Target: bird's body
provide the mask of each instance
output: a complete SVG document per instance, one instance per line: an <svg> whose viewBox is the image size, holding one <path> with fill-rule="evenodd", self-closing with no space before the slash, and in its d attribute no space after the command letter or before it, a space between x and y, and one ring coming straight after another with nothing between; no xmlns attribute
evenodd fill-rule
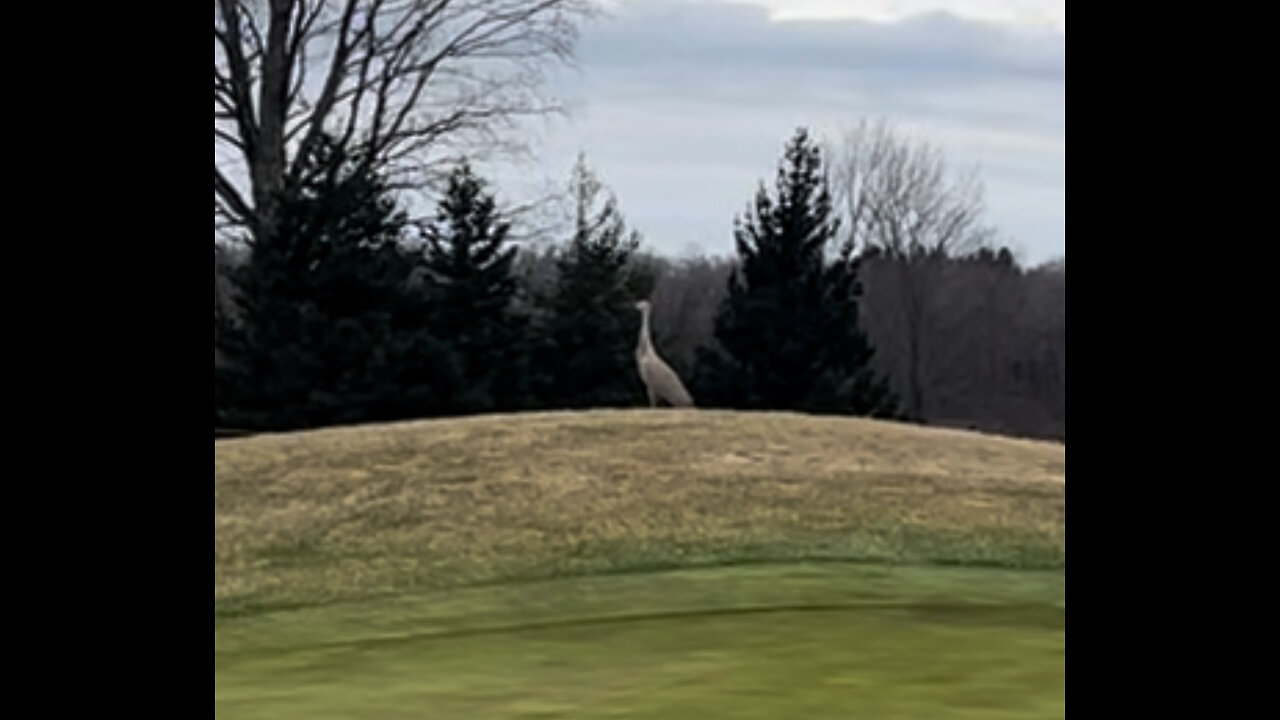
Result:
<svg viewBox="0 0 1280 720"><path fill-rule="evenodd" d="M659 399L674 407L693 407L693 400L676 374L657 354L650 339L650 304L646 301L640 301L635 305L642 315L639 339L635 353L639 375L645 384L651 406L657 406Z"/></svg>

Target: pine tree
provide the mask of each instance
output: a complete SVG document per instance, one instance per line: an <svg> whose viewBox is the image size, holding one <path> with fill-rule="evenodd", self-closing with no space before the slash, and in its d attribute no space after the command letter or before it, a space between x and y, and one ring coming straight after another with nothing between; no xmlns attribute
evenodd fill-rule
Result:
<svg viewBox="0 0 1280 720"><path fill-rule="evenodd" d="M231 368L221 375L231 400L224 419L237 426L282 429L371 420L391 420L427 414L440 403L440 392L457 377L448 350L426 330L431 311L427 295L413 289L413 278L421 273L421 262L399 244L409 221L391 196L383 179L367 171L359 158L343 156L336 143L323 142L311 158L301 181L282 192L274 231L254 242L249 259L234 275L241 320L224 347Z"/></svg>
<svg viewBox="0 0 1280 720"><path fill-rule="evenodd" d="M896 402L884 381L871 374L867 366L873 351L865 334L858 326L858 263L849 247L832 256L828 251L836 239L840 222L834 214L820 151L801 127L788 144L776 180L776 199L770 198L763 186L758 190L753 210L734 222L739 265L729 279L728 290L715 322L716 349L701 351L695 386L713 404L748 409L783 409L893 416Z"/></svg>
<svg viewBox="0 0 1280 720"><path fill-rule="evenodd" d="M486 184L465 161L454 168L444 198L439 202L436 221L426 227L426 264L432 284L432 298L436 311L432 326L437 335L452 345L461 364L462 381L449 401L449 412L475 412L493 409L516 409L526 405L525 368L521 338L521 319L514 314L513 301L518 286L511 270L517 249L507 241L511 223L500 220L494 196L486 191Z"/></svg>
<svg viewBox="0 0 1280 720"><path fill-rule="evenodd" d="M826 349L829 366L817 379L810 393L809 410L813 412L848 413L886 419L905 420L899 406L899 401L888 380L874 372L871 366L874 350L867 333L860 327L860 309L858 299L863 295L859 274L862 261L851 244L846 244L825 271L827 285L823 310L824 324L820 330L821 336L829 340Z"/></svg>
<svg viewBox="0 0 1280 720"><path fill-rule="evenodd" d="M627 228L612 194L607 192L580 155L571 183L576 209L574 234L557 259L557 282L544 325L539 366L543 373L542 402L547 406L577 408L632 405L641 398L633 360L634 334L638 328L634 290L646 284L634 271L631 261L640 245L640 234Z"/></svg>

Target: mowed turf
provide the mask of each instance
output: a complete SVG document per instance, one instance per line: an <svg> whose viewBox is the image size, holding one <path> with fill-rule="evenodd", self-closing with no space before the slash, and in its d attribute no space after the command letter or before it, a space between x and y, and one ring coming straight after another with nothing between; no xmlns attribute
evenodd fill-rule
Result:
<svg viewBox="0 0 1280 720"><path fill-rule="evenodd" d="M215 442L215 707L219 717L822 717L1057 717L1063 715L1065 596L1065 446L855 419L701 411L642 410L480 417L225 440Z"/></svg>

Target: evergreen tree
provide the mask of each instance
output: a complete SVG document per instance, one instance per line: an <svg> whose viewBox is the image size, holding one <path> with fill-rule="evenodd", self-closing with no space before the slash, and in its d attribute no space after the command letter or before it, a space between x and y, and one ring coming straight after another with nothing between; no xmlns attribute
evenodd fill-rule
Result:
<svg viewBox="0 0 1280 720"><path fill-rule="evenodd" d="M323 142L312 156L300 182L282 192L275 231L254 241L249 260L234 274L241 320L224 345L228 366L221 374L227 406L222 419L232 425L269 429L283 429L372 420L392 420L427 414L441 402L440 391L456 381L455 360L426 327L431 314L427 295L414 287L414 277L422 274L421 261L399 244L409 221L389 193L383 179L367 171L359 158L343 156L336 143Z"/></svg>
<svg viewBox="0 0 1280 720"><path fill-rule="evenodd" d="M633 355L635 336L639 326L634 291L653 284L636 272L631 261L640 245L640 234L627 228L612 194L607 192L580 155L570 184L577 209L573 236L557 259L557 281L554 295L549 300L540 343L539 367L543 370L541 392L545 406L575 408L632 405L642 398Z"/></svg>
<svg viewBox="0 0 1280 720"><path fill-rule="evenodd" d="M507 241L511 223L500 220L494 197L485 190L485 182L464 162L453 171L444 197L439 203L436 221L426 227L426 264L432 283L432 293L435 316L432 326L437 335L452 345L461 365L462 378L448 404L449 412L473 412L494 409L518 409L526 404L525 378L527 373L520 333L522 322L512 307L517 285L512 269L516 248Z"/></svg>
<svg viewBox="0 0 1280 720"><path fill-rule="evenodd" d="M748 409L781 409L894 416L896 403L886 382L872 375L868 367L873 349L858 323L858 262L850 246L829 254L839 229L839 219L834 215L820 151L801 127L787 146L776 180L776 201L761 186L752 212L734 222L739 265L729 278L728 291L714 322L718 348L702 350L694 384L700 397L706 397L711 404Z"/></svg>

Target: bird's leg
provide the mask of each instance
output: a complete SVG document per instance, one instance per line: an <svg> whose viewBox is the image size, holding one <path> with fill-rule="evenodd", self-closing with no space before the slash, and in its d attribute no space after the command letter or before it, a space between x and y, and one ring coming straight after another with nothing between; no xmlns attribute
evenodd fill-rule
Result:
<svg viewBox="0 0 1280 720"><path fill-rule="evenodd" d="M652 389L647 389L648 396L650 403L650 407L657 407L657 401L656 396Z"/></svg>

